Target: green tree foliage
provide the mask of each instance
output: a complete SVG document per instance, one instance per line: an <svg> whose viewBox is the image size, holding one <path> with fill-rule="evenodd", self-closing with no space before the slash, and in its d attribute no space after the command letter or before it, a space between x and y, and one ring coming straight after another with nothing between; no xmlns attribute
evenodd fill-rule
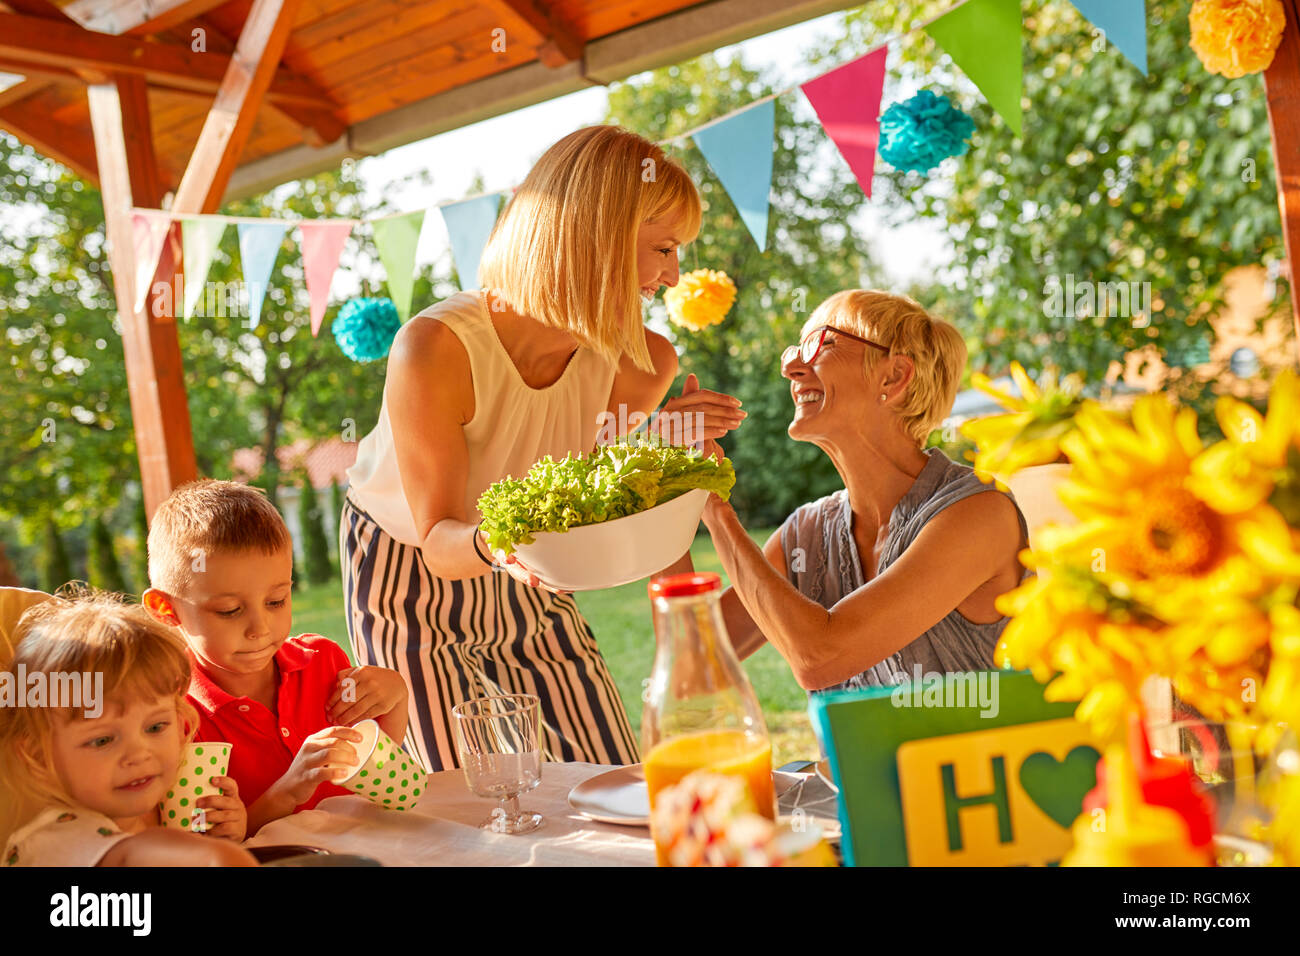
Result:
<svg viewBox="0 0 1300 956"><path fill-rule="evenodd" d="M953 97L977 122L972 149L923 178L879 165L880 202L902 219L919 213L941 220L953 242L952 280L935 289L934 305L957 321L974 344L971 367L1000 375L1012 359L1034 368L1049 360L1097 381L1128 352L1151 344L1168 355L1194 351L1209 333L1208 318L1222 303L1222 279L1233 267L1276 259L1282 252L1269 126L1260 75L1231 80L1206 72L1190 48L1186 1L1152 0L1147 5L1150 76L1144 77L1070 5L1054 2L1026 4L1024 23L1024 135L1018 139L927 35L916 33L900 42L899 81L887 85L884 106L922 86ZM848 59L950 4L932 2L865 6L847 14L844 36L824 50L826 63ZM1151 308L1147 315L1130 305L1127 315L1084 314L1052 301L1053 289L1065 286L1067 276L1089 283L1149 283Z"/></svg>
<svg viewBox="0 0 1300 956"><path fill-rule="evenodd" d="M308 582L314 584L328 583L334 576L328 540L324 527L318 492L313 486L308 475L304 471L300 484L299 521L303 537L304 569Z"/></svg>
<svg viewBox="0 0 1300 956"><path fill-rule="evenodd" d="M0 310L5 316L6 414L0 420L0 518L19 521L21 544L40 540L46 516L53 515L64 530L76 529L86 516L116 508L125 486L139 475L118 317L106 253L102 201L97 190L6 134L0 133L0 209L7 221L0 233ZM258 327L250 330L238 297L232 310L219 291L242 279L235 227L228 228L208 276L215 294L203 297L200 313L178 327L199 473L230 478L232 453L238 448L261 445L272 468L261 479L273 498L279 483L276 449L293 439L365 434L377 420L385 363L356 364L343 355L328 330L339 301L328 310L319 337L313 339L297 232L289 231L276 264ZM230 204L222 213L260 217L364 217L389 211L385 203L364 198L357 164L345 163L341 169L278 188L266 196ZM339 270L361 276L381 276L367 230L359 227L344 253ZM433 301L435 278L426 272L415 284L415 309ZM384 294L382 282L362 282L361 294Z"/></svg>
<svg viewBox="0 0 1300 956"><path fill-rule="evenodd" d="M64 546L58 527L52 518L47 518L44 530L43 550L39 562L40 588L48 593L52 593L75 577L68 554Z"/></svg>
<svg viewBox="0 0 1300 956"><path fill-rule="evenodd" d="M98 588L125 594L128 589L116 555L112 532L101 514L92 519L89 541L89 583Z"/></svg>
<svg viewBox="0 0 1300 956"><path fill-rule="evenodd" d="M739 475L732 500L748 524L778 524L797 506L841 486L829 459L815 446L792 442L785 433L794 412L788 383L780 377L780 352L798 340L800 329L818 303L837 290L867 285L874 268L868 242L847 225L850 216L866 198L807 106L788 96L777 98L772 200L767 251L759 251L727 193L693 145L672 149L699 187L705 208L700 236L681 256L682 272L705 267L724 271L737 283L737 300L724 323L698 332L671 327L681 358L681 372L672 392L678 393L686 373L697 373L701 386L740 397L749 418L722 442ZM736 59L726 63L708 55L611 88L607 122L621 124L659 142L773 92L772 82Z"/></svg>
<svg viewBox="0 0 1300 956"><path fill-rule="evenodd" d="M140 494L133 512L133 520L135 535L134 549L132 553L132 573L138 594L142 594L149 586L147 538L148 540L148 524L143 495Z"/></svg>

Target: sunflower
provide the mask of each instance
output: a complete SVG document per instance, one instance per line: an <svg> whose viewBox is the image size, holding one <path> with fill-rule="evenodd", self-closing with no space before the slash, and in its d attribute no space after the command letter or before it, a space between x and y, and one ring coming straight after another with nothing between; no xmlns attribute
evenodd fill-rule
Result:
<svg viewBox="0 0 1300 956"><path fill-rule="evenodd" d="M1004 479L1022 468L1055 462L1060 456L1060 440L1073 429L1073 418L1081 402L1082 378L1074 373L1058 380L1058 370L1051 366L1044 368L1041 385L1036 385L1019 363L1013 362L1009 368L1020 395L995 387L985 373L975 373L972 377L972 386L995 399L1009 413L983 417L966 422L960 432L977 444L974 465L977 475L984 481L996 480L999 488L1005 490Z"/></svg>
<svg viewBox="0 0 1300 956"><path fill-rule="evenodd" d="M1288 574L1300 577L1300 557L1292 548L1291 530L1279 512L1257 494L1249 507L1223 511L1201 494L1204 450L1192 409L1175 409L1162 394L1141 397L1126 417L1088 401L1075 413L1075 429L1060 441L1071 462L1071 474L1058 491L1063 502L1078 517L1078 524L1042 529L1032 559L1041 579L1003 597L998 607L1014 617L1005 630L999 652L1014 666L1029 667L1041 678L1057 674L1047 692L1054 699L1080 699L1078 714L1102 736L1122 731L1124 710L1136 707L1142 682L1155 673L1172 678L1183 696L1206 714L1225 719L1250 715L1257 693L1277 709L1293 685L1285 662L1275 675L1269 665L1277 624L1270 611ZM1295 644L1300 651L1300 614L1298 610Z"/></svg>
<svg viewBox="0 0 1300 956"><path fill-rule="evenodd" d="M1086 567L1061 565L1040 569L1038 575L997 599L997 609L1012 617L1003 632L994 656L997 666L1029 669L1038 681L1046 683L1045 698L1054 701L1079 700L1076 714L1102 740L1123 739L1128 711L1135 709L1143 681L1158 668L1152 654L1158 645L1160 622L1129 596L1122 585L1113 588ZM1034 559L1021 556L1028 566Z"/></svg>

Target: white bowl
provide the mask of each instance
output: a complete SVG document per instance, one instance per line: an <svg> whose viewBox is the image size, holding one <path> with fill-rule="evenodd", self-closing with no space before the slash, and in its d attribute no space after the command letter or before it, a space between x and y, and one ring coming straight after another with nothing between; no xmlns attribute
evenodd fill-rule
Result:
<svg viewBox="0 0 1300 956"><path fill-rule="evenodd" d="M678 560L690 548L710 491L697 488L645 511L617 519L572 528L566 532L542 532L534 535L534 543L516 546L518 559L548 585L558 590L577 591L614 587L648 577Z"/></svg>

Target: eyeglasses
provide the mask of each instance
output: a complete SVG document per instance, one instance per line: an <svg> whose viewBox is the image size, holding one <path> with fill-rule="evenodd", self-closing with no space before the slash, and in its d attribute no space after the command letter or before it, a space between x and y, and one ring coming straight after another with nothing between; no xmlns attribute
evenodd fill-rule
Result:
<svg viewBox="0 0 1300 956"><path fill-rule="evenodd" d="M789 346L782 354L782 365L788 364L797 356L801 358L804 364L811 364L819 353L823 345L825 336L828 331L838 336L844 336L889 353L889 348L864 338L828 325L824 325L814 329L806 335L798 346Z"/></svg>

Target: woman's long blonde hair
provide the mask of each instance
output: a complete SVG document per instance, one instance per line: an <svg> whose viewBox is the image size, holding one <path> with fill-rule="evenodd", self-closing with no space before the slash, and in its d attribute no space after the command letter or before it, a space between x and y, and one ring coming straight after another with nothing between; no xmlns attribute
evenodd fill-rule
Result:
<svg viewBox="0 0 1300 956"><path fill-rule="evenodd" d="M639 369L653 369L645 340L637 270L636 230L645 222L679 222L683 244L697 236L702 215L698 191L686 171L652 142L619 126L592 126L570 134L547 149L518 188L494 228L480 260L478 280L482 288L491 290L515 311L553 327L564 329L615 365L627 355Z"/></svg>
<svg viewBox="0 0 1300 956"><path fill-rule="evenodd" d="M186 698L192 667L183 640L176 631L160 622L142 605L129 604L119 595L77 587L60 591L54 599L30 608L19 621L12 672L55 674L83 673L103 674L103 703L108 704L141 699L174 698L182 728L182 739L187 742L198 729L198 714ZM33 707L0 708L0 777L6 786L45 803L72 803L55 770L51 748L55 722L80 719L76 708Z"/></svg>

